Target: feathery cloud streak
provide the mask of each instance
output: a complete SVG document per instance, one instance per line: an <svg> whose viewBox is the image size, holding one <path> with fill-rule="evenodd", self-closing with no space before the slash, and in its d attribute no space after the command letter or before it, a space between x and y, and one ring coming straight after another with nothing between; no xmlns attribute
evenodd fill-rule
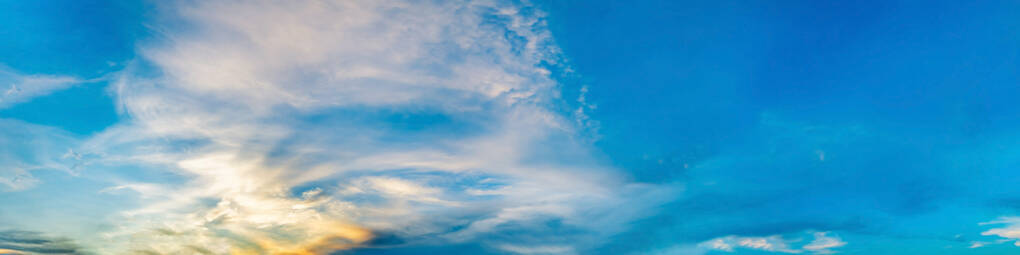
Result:
<svg viewBox="0 0 1020 255"><path fill-rule="evenodd" d="M398 245L467 242L489 234L501 236L487 246L507 252L534 253L520 245L539 243L558 253L572 253L591 238L599 238L613 228L592 223L595 213L621 201L610 191L623 186L611 169L599 166L575 136L576 128L569 119L552 110L557 90L547 67L556 66L558 53L538 11L525 5L492 2L316 1L285 2L255 1L251 2L183 2L166 5L168 26L157 26L162 36L142 47L143 62L158 71L152 74L127 70L114 87L120 109L130 120L84 142L85 153L102 156L99 164L163 167L187 180L173 185L127 179L103 192L137 197L142 206L121 213L116 230L104 234L111 244L103 252L174 252L323 254L344 249L379 246L368 241L383 234L400 240ZM558 221L580 234L544 233L536 227ZM524 228L549 238L500 235Z"/></svg>

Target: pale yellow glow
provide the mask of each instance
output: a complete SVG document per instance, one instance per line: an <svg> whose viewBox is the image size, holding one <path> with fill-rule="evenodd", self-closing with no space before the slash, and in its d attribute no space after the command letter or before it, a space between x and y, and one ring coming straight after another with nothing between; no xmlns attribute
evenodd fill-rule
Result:
<svg viewBox="0 0 1020 255"><path fill-rule="evenodd" d="M13 255L17 255L28 254L23 252L15 250L5 249L0 248L0 254L8 255L8 254Z"/></svg>

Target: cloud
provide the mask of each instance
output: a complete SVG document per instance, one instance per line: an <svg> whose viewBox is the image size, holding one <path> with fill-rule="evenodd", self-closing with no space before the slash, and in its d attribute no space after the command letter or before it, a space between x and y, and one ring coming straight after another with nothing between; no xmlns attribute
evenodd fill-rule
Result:
<svg viewBox="0 0 1020 255"><path fill-rule="evenodd" d="M0 66L0 109L8 108L16 104L26 102L36 97L47 95L55 91L62 90L83 82L83 81L76 78L64 76L40 75L29 75L21 74L7 68Z"/></svg>
<svg viewBox="0 0 1020 255"><path fill-rule="evenodd" d="M708 245L685 244L680 245L676 245L663 249L648 252L648 254L661 255L702 255L713 249Z"/></svg>
<svg viewBox="0 0 1020 255"><path fill-rule="evenodd" d="M31 124L16 120L0 119L0 144L4 144L0 149L0 191L16 191L30 189L40 181L32 173L33 171L46 170L62 171L75 175L80 171L76 168L83 162L81 158L68 156L67 152L77 145L78 141L66 132L53 128Z"/></svg>
<svg viewBox="0 0 1020 255"><path fill-rule="evenodd" d="M971 241L970 246L967 247L969 248L978 248L986 246L992 244L1000 244L1011 241L1008 239L998 239L1000 240L990 241Z"/></svg>
<svg viewBox="0 0 1020 255"><path fill-rule="evenodd" d="M838 237L834 236L830 236L830 232L812 232L813 240L797 249L792 247L793 243L800 242L796 240L785 239L779 235L760 237L734 236L734 235L716 238L702 242L698 246L706 249L723 251L728 252L734 252L737 248L759 250L771 252L790 253L794 254L808 252L812 254L832 254L836 252L830 249L841 247L847 244Z"/></svg>
<svg viewBox="0 0 1020 255"><path fill-rule="evenodd" d="M992 228L981 233L983 236L997 236L1002 238L1003 242L1014 241L1014 246L1020 246L1020 217L1002 217L995 221L993 221L980 223L980 225L1005 225L997 228ZM984 242L973 242L971 248L977 248L989 244ZM1002 243L1000 242L994 242L997 243Z"/></svg>
<svg viewBox="0 0 1020 255"><path fill-rule="evenodd" d="M789 248L788 240L784 240L781 236L756 237L726 236L703 242L699 245L712 249L729 252L733 252L737 248L742 248L760 250L774 252L795 253L799 253L802 251Z"/></svg>
<svg viewBox="0 0 1020 255"><path fill-rule="evenodd" d="M141 206L120 213L102 251L110 253L129 251L187 252L198 247L212 253L303 253L316 254L371 245L369 241L382 232L408 244L486 242L492 250L530 254L570 252L593 248L634 215L610 212L623 203L641 209L643 201L627 202L615 192L653 189L627 185L616 171L595 160L568 115L554 111L557 86L548 68L556 68L559 52L545 27L543 13L528 5L483 1L422 2L388 1L249 1L245 2L177 2L162 6L167 25L155 25L161 36L142 44L142 60L121 74L112 87L125 121L83 142L81 152L102 157L96 164L138 166L167 171L186 180L178 185L119 176L119 182L101 192L135 197ZM551 221L574 233L547 231Z"/></svg>
<svg viewBox="0 0 1020 255"><path fill-rule="evenodd" d="M221 99L250 105L255 102L262 106L289 105L301 108L309 108L351 105L389 105L420 101L432 101L428 97L449 93L457 94L442 99L462 99L503 97L507 100L525 98L554 84L546 76L548 71L537 65L544 61L551 61L557 52L551 45L549 34L541 26L540 16L524 14L515 6L480 1L420 4L397 1L340 3L325 1L307 1L285 5L268 2L258 2L246 4L209 3L189 6L174 6L176 14L195 27L194 32L178 33L170 32L167 43L144 50L144 54L168 74L175 87L192 93L230 95ZM269 17L273 22L254 21L246 17ZM462 104L464 100L451 100L440 104ZM223 15L222 10L230 10L232 14Z"/></svg>
<svg viewBox="0 0 1020 255"><path fill-rule="evenodd" d="M802 247L804 250L812 252L816 254L830 254L835 252L830 249L841 247L847 244L838 237L834 236L829 236L829 232L813 232L814 239L812 242L807 244Z"/></svg>
<svg viewBox="0 0 1020 255"><path fill-rule="evenodd" d="M576 254L573 247L567 246L528 246L508 245L504 245L499 247L501 250L512 253L517 254Z"/></svg>
<svg viewBox="0 0 1020 255"><path fill-rule="evenodd" d="M37 232L10 230L5 231L0 231L0 254L86 254L78 244L72 240L65 238L55 238L47 236Z"/></svg>

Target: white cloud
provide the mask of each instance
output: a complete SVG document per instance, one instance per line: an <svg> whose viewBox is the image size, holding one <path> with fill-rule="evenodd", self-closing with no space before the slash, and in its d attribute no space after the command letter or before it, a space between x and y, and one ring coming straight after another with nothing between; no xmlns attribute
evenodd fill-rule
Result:
<svg viewBox="0 0 1020 255"><path fill-rule="evenodd" d="M701 255L706 254L710 250L714 250L708 245L683 244L669 247L664 249L652 251L647 254L660 255Z"/></svg>
<svg viewBox="0 0 1020 255"><path fill-rule="evenodd" d="M970 246L967 248L978 248L986 246L992 244L1000 244L1011 241L1009 240L1011 239L997 239L999 240L991 241L972 241Z"/></svg>
<svg viewBox="0 0 1020 255"><path fill-rule="evenodd" d="M706 249L723 251L728 252L733 252L738 248L759 250L772 252L789 253L798 253L809 252L813 254L831 254L836 252L830 249L844 246L848 244L836 236L830 236L830 232L811 232L813 240L798 249L792 247L792 243L799 242L795 240L784 239L781 235L762 237L730 236L721 237L702 242L698 246Z"/></svg>
<svg viewBox="0 0 1020 255"><path fill-rule="evenodd" d="M63 76L39 75L29 75L21 74L7 68L0 67L0 109L7 108L17 104L26 102L36 97L47 95L53 92L71 87L82 82L82 81L76 78Z"/></svg>
<svg viewBox="0 0 1020 255"><path fill-rule="evenodd" d="M504 251L516 254L576 254L576 251L570 246L542 245L529 246L513 245L502 245L498 247Z"/></svg>
<svg viewBox="0 0 1020 255"><path fill-rule="evenodd" d="M814 241L803 246L802 249L812 252L816 254L830 254L835 252L830 249L841 247L846 245L847 243L843 241L837 236L829 236L829 232L813 232Z"/></svg>
<svg viewBox="0 0 1020 255"><path fill-rule="evenodd" d="M997 236L1005 239L1000 242L994 242L997 243L1013 241L1015 246L1020 246L1020 217L1002 217L995 221L993 221L980 223L980 225L1003 225L1002 227L990 229L981 233L982 235L989 236ZM971 248L981 247L990 243L973 242Z"/></svg>
<svg viewBox="0 0 1020 255"><path fill-rule="evenodd" d="M76 165L81 162L79 158L64 156L69 149L76 145L77 141L67 133L54 128L31 124L16 120L0 119L0 144L4 144L0 148L0 191L10 191L25 190L31 188L41 182L32 173L33 171L46 170L64 171L75 176L78 172Z"/></svg>
<svg viewBox="0 0 1020 255"><path fill-rule="evenodd" d="M215 2L195 1L165 5L169 21L188 29L155 25L163 36L142 46L142 56L160 71L158 76L143 76L128 69L114 85L120 110L129 120L90 139L82 147L83 152L103 156L104 163L167 167L190 180L179 186L128 180L104 191L119 194L138 193L141 207L123 212L116 231L103 234L110 243L101 251L115 254L127 250L186 251L182 244L198 245L212 252L299 252L320 253L353 247L380 231L417 242L466 242L497 231L503 226L556 218L575 228L601 233L618 228L605 226L633 216L611 212L624 201L614 193L626 188L615 172L591 159L587 145L578 141L574 121L549 109L557 86L544 66L557 61L557 53L540 12L524 5L484 1L269 1ZM456 133L445 130L408 131L364 121L381 111L414 114L421 112L444 116L473 131ZM571 245L531 246L524 240L509 240L495 248L518 253L571 253L585 243L567 242ZM138 234L169 227L177 236ZM295 194L295 189L307 187L317 192Z"/></svg>
<svg viewBox="0 0 1020 255"><path fill-rule="evenodd" d="M595 136L594 139L598 139L599 122L590 118L590 112L597 109L597 105L588 101L587 96L589 90L587 85L580 87L578 98L576 100L578 106L573 113L575 121L577 126L584 128Z"/></svg>
<svg viewBox="0 0 1020 255"><path fill-rule="evenodd" d="M722 251L731 252L735 251L735 248L740 248L753 249L774 252L795 253L799 253L803 251L791 249L789 246L788 240L784 240L781 236L755 237L729 236L712 239L701 243L700 246Z"/></svg>
<svg viewBox="0 0 1020 255"><path fill-rule="evenodd" d="M538 16L518 15L517 7L483 1L475 2L457 1L427 4L398 1L307 1L284 4L261 1L243 4L221 2L187 6L175 6L178 14L188 23L197 26L197 32L169 33L169 43L146 49L144 54L166 71L175 88L253 107L269 107L282 104L305 108L351 105L389 105L433 101L433 96L443 96L440 104L463 108L478 101L463 101L471 98L515 100L528 97L553 85L545 70L538 65L556 54ZM267 20L255 20L250 17L259 17Z"/></svg>

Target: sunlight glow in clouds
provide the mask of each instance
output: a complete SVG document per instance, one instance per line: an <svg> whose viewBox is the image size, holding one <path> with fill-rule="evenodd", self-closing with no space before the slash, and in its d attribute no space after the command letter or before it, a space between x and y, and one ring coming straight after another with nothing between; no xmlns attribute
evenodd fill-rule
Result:
<svg viewBox="0 0 1020 255"><path fill-rule="evenodd" d="M1020 127L1019 86L1020 4L1014 1L765 1L356 0L41 0L0 2L0 254L348 254L371 255L432 254L658 254L680 255L741 254L1014 254L1020 247Z"/></svg>
<svg viewBox="0 0 1020 255"><path fill-rule="evenodd" d="M756 1L454 0L450 1L370 0L126 0L104 1L42 0L0 2L0 254L348 254L371 255L438 254L1012 254L1020 241L1020 132L1018 34L1020 4L1004 1Z"/></svg>
<svg viewBox="0 0 1020 255"><path fill-rule="evenodd" d="M141 206L120 212L114 231L103 233L102 253L138 252L237 254L319 254L372 244L364 243L377 235L395 236L411 243L458 243L519 226L538 226L551 219L594 233L609 231L593 223L599 221L579 213L606 210L618 198L611 191L622 186L612 171L593 163L569 118L551 112L556 86L545 66L556 66L558 53L538 11L526 6L493 2L315 1L286 2L272 1L216 2L197 1L167 4L165 21L185 27L155 26L160 35L141 49L144 59L159 71L154 75L141 74L135 66L122 73L114 88L120 109L129 120L83 142L82 153L94 156L93 165L134 165L169 171L185 180L177 185L125 178L102 193L136 197ZM504 238L491 247L517 253L572 253L570 238L527 248L529 239ZM466 132L451 132L438 128L411 129L387 128L386 122L400 122L421 116L436 116L467 128Z"/></svg>

